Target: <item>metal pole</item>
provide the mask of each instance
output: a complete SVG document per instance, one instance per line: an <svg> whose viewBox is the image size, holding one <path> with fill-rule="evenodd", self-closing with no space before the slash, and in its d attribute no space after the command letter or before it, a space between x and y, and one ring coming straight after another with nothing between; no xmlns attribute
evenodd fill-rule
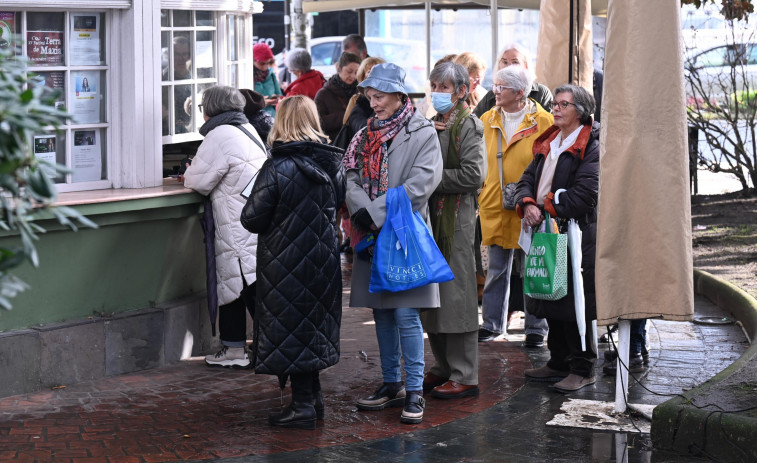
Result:
<svg viewBox="0 0 757 463"><path fill-rule="evenodd" d="M497 0L490 0L491 31L492 48L491 52L492 60L492 70L494 71L497 67L497 65L499 58L497 55L498 41L498 7Z"/></svg>
<svg viewBox="0 0 757 463"><path fill-rule="evenodd" d="M573 59L574 37L574 10L575 12L574 4L574 0L570 0L569 29L569 49L568 53L569 55L568 67L569 75L568 82L574 85L573 72Z"/></svg>
<svg viewBox="0 0 757 463"><path fill-rule="evenodd" d="M290 5L289 0L284 0L284 50L289 50L290 48L291 21L290 9Z"/></svg>
<svg viewBox="0 0 757 463"><path fill-rule="evenodd" d="M620 320L618 324L618 335L616 376L615 405L614 410L619 413L626 412L626 400L628 396L628 372L627 368L629 360L630 328L630 320Z"/></svg>
<svg viewBox="0 0 757 463"><path fill-rule="evenodd" d="M425 58L427 74L425 77L427 79L430 74L431 70L431 44L430 46L431 38L431 5L430 1L425 1L425 17L426 27L425 32L426 52L426 56Z"/></svg>

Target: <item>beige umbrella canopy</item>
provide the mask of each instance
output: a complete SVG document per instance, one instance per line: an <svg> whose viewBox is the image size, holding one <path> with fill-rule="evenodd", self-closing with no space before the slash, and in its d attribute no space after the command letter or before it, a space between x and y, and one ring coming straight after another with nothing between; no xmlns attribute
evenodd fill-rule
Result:
<svg viewBox="0 0 757 463"><path fill-rule="evenodd" d="M600 161L601 167L596 270L597 319L600 325L615 323L619 317L627 319L662 317L668 320L690 320L693 316L693 269L691 248L690 203L687 141L679 2L650 0L640 1L610 0L608 6Z"/></svg>
<svg viewBox="0 0 757 463"><path fill-rule="evenodd" d="M589 91L593 92L592 4L591 0L541 0L538 42L538 54L535 72L537 81L553 90L558 86L565 83L573 83L583 87Z"/></svg>

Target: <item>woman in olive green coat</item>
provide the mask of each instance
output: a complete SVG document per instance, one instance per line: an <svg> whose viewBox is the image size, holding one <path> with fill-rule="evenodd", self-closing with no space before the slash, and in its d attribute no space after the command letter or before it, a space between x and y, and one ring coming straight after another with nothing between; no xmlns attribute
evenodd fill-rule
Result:
<svg viewBox="0 0 757 463"><path fill-rule="evenodd" d="M454 280L439 284L441 309L422 312L421 319L434 355L435 363L424 378L424 391L435 397L447 399L478 395L478 303L474 247L477 191L481 187L485 172L485 154L482 122L470 113L472 109L466 104L469 82L468 72L460 65L447 62L435 67L430 76L432 104L438 113L433 120L439 138L444 166L442 179L430 200L431 221L435 239L455 275Z"/></svg>

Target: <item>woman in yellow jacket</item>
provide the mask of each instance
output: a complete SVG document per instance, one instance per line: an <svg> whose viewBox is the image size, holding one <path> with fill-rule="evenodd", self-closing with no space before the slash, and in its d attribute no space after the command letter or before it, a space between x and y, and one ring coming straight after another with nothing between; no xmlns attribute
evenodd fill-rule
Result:
<svg viewBox="0 0 757 463"><path fill-rule="evenodd" d="M515 210L514 198L515 188L521 176L533 158L533 142L554 123L552 115L528 98L534 78L529 71L520 66L509 66L495 73L493 90L496 98L496 105L482 116L487 154L487 172L484 185L479 197L479 206L482 234L482 245L489 245L489 267L483 292L482 305L483 323L479 330L479 342L489 341L505 333L513 258L515 251L519 249L518 242L521 222Z"/></svg>

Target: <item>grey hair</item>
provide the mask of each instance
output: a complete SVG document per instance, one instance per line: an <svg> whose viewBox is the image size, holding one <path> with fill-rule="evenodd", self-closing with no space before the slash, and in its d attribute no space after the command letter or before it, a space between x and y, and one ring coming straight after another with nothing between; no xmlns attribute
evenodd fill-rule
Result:
<svg viewBox="0 0 757 463"><path fill-rule="evenodd" d="M499 66L499 62L506 51L510 50L514 50L518 52L522 56L525 67L530 67L530 55L529 51L520 44L516 42L512 42L514 43L507 44L502 48L498 56L496 64L494 62L495 68Z"/></svg>
<svg viewBox="0 0 757 463"><path fill-rule="evenodd" d="M571 93L573 96L573 103L578 113L579 121L582 125L587 125L591 123L593 114L595 109L595 100L592 94L582 87L570 84L563 84L555 89L554 94L556 102L556 96L560 93Z"/></svg>
<svg viewBox="0 0 757 463"><path fill-rule="evenodd" d="M294 48L287 53L286 58L286 65L289 71L296 71L307 72L311 70L312 64L312 60L310 55L306 49L302 48Z"/></svg>
<svg viewBox="0 0 757 463"><path fill-rule="evenodd" d="M429 81L439 84L447 82L453 84L455 95L463 85L466 87L465 95L460 99L463 100L467 99L470 85L469 75L465 68L461 65L450 62L443 62L434 67L429 77Z"/></svg>
<svg viewBox="0 0 757 463"><path fill-rule="evenodd" d="M246 102L242 94L235 88L227 86L215 86L209 88L204 91L202 96L203 112L207 117L212 117L225 112L232 111L236 111L243 112Z"/></svg>
<svg viewBox="0 0 757 463"><path fill-rule="evenodd" d="M495 85L498 81L504 86L512 88L516 91L523 91L523 95L521 101L526 101L531 91L531 89L534 79L533 75L529 70L518 65L511 65L497 71L494 77Z"/></svg>

